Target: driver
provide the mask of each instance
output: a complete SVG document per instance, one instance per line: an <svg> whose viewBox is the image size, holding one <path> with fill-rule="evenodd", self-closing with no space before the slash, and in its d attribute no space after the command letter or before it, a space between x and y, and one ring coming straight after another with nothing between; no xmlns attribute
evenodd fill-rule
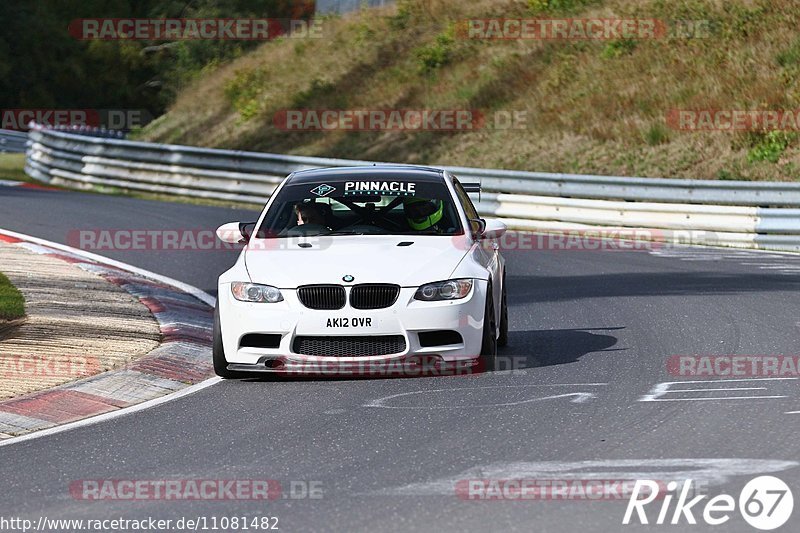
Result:
<svg viewBox="0 0 800 533"><path fill-rule="evenodd" d="M437 225L443 217L443 209L444 205L442 200L420 198L418 197L411 197L403 199L403 205L405 216L410 227L415 230L420 231L431 229L439 230Z"/></svg>
<svg viewBox="0 0 800 533"><path fill-rule="evenodd" d="M295 206L295 210L297 218L297 225L309 224L314 225L324 226L325 223L324 216L320 208L314 203L300 203Z"/></svg>

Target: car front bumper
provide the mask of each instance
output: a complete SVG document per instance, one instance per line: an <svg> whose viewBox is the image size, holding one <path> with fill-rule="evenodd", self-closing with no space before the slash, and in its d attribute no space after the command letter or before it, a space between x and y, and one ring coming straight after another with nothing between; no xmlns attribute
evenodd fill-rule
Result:
<svg viewBox="0 0 800 533"><path fill-rule="evenodd" d="M460 300L428 302L413 299L416 288L403 288L392 307L374 310L359 310L349 306L333 311L308 309L299 301L296 290L281 289L284 301L275 304L241 302L232 297L229 283L219 284L220 325L224 350L229 369L244 372L278 372L306 374L367 374L400 372L412 374L420 369L453 370L472 367L480 352L487 285L486 280L475 280L468 296ZM298 336L334 339L402 336L405 341L405 350L385 355L362 355L351 357L341 353L335 356L309 355L294 352L295 340ZM461 343L426 346L421 345L419 334L434 331L457 331L463 339ZM279 344L275 348L241 346L242 338L253 334L280 336Z"/></svg>

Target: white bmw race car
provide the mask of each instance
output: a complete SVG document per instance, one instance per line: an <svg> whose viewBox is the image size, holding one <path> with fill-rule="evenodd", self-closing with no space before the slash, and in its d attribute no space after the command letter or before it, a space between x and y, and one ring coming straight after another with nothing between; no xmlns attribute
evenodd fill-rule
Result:
<svg viewBox="0 0 800 533"><path fill-rule="evenodd" d="M291 173L275 191L256 223L229 223L216 230L219 238L228 243L247 243L234 266L220 276L214 326L213 361L216 373L223 378L247 377L253 373L370 374L390 368L411 371L421 368L494 368L497 346L506 345L508 330L505 265L496 241L507 229L500 220L481 219L467 193L479 190L476 184L463 184L447 170L424 167L385 165L362 167L316 169Z"/></svg>

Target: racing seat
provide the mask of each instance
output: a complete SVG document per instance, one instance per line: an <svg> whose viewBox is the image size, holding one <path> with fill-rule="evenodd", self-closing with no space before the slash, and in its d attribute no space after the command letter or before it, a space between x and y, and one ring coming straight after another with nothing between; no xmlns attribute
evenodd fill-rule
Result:
<svg viewBox="0 0 800 533"><path fill-rule="evenodd" d="M326 226L332 229L338 229L335 227L337 220L333 215L331 204L319 202L315 202L315 205L321 213L325 222L325 226Z"/></svg>

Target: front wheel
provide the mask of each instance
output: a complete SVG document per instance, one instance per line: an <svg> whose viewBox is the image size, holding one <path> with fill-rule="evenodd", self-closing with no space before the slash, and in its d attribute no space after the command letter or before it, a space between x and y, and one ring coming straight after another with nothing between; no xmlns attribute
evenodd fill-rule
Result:
<svg viewBox="0 0 800 533"><path fill-rule="evenodd" d="M492 294L492 286L488 285L484 319L482 343L480 357L480 366L483 371L491 371L495 369L497 350L497 330L494 305Z"/></svg>
<svg viewBox="0 0 800 533"><path fill-rule="evenodd" d="M224 352L222 340L219 313L219 304L217 303L214 310L213 331L212 353L213 365L215 373L220 377L224 379L231 379L241 377L238 374L227 369L227 363Z"/></svg>
<svg viewBox="0 0 800 533"><path fill-rule="evenodd" d="M507 294L505 279L505 275L504 274L501 295L501 309L500 316L499 333L497 341L498 346L503 347L507 346L508 342L508 317Z"/></svg>

